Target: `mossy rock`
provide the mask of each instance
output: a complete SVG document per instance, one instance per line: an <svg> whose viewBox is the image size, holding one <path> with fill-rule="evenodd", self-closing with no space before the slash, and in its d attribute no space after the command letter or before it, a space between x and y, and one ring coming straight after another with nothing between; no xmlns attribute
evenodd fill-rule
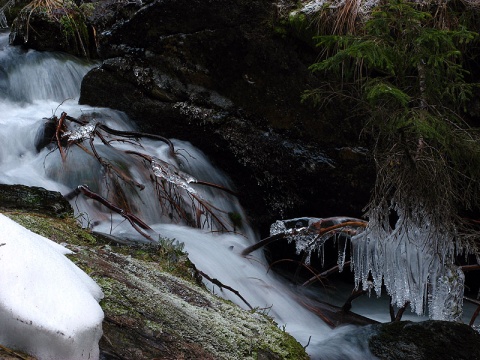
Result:
<svg viewBox="0 0 480 360"><path fill-rule="evenodd" d="M63 197L59 192L54 192L38 187L30 187L22 185L10 185L0 184L0 210L12 209L43 213L55 217L71 217L73 214L73 210L69 203Z"/></svg>
<svg viewBox="0 0 480 360"><path fill-rule="evenodd" d="M260 312L244 311L234 304L217 297L208 291L201 284L197 271L179 245L165 239L158 245L136 245L132 246L118 245L114 238L99 236L81 228L72 217L59 218L56 213L38 212L42 205L30 200L38 192L47 198L58 198L59 194L51 193L43 189L23 187L12 200L7 196L9 208L3 207L4 214L28 229L62 244L75 253L68 256L101 286L105 296L101 303L105 316L103 327L104 335L100 342L100 349L104 359L218 359L309 359L304 349L292 336L278 328L274 321ZM21 203L34 204L31 211L24 210L29 206L14 206Z"/></svg>
<svg viewBox="0 0 480 360"><path fill-rule="evenodd" d="M73 1L67 0L59 2L50 0L35 0L26 4L20 11L16 10L16 17L11 24L11 30L10 41L12 45L21 45L33 49L41 51L59 51L69 53L76 56L88 58L93 58L97 57L97 52L95 38L95 31L89 23L84 11L91 11L88 7L78 7Z"/></svg>

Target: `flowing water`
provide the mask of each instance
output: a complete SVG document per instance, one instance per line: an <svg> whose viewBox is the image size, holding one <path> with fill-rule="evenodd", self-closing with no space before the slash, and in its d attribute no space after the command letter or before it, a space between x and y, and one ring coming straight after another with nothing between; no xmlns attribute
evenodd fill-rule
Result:
<svg viewBox="0 0 480 360"><path fill-rule="evenodd" d="M353 337L349 335L353 327L349 326L332 331L323 321L298 304L293 295L295 290L267 270L267 264L260 250L245 258L239 254L246 247L257 241L254 231L244 224L241 234L220 234L185 226L182 221L171 221L173 214L158 205L147 162L125 155L124 150L142 152L171 164L180 163L182 170L198 179L229 187L233 186L222 172L212 166L203 154L188 143L178 140L172 140L178 155L173 159L169 154L169 147L164 141L142 140L141 146L131 141L115 143L115 150L96 139L95 147L100 157L109 159L125 170L133 181L146 185L144 190L131 190L136 187L128 185L119 188L130 200L129 209L150 225L153 230L148 233L183 242L191 260L204 273L237 290L249 303L274 317L278 324L304 344L313 359L367 359L371 357L359 335ZM38 132L49 118L64 112L76 118L89 114L98 121L118 130L132 131L136 128L123 113L107 109L95 109L77 104L81 79L95 64L81 62L65 55L22 50L7 45L8 33L3 31L0 35L0 183L38 186L68 194L79 185L86 184L89 188L105 197L111 196L116 188L114 179L95 157L73 146L65 153L67 161L63 162L59 151L47 146L38 151L35 145ZM121 215L109 211L91 199L79 195L70 201L81 224L90 227L95 231L113 235L126 240L145 241ZM222 191L196 185L183 178L176 184L227 213L242 213L242 209L234 197ZM207 288L245 308L246 304L236 295L206 282ZM208 222L204 216L201 221Z"/></svg>

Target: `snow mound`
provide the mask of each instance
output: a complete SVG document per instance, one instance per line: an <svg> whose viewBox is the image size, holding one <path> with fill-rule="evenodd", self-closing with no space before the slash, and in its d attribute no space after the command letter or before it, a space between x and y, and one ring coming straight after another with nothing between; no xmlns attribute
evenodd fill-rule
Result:
<svg viewBox="0 0 480 360"><path fill-rule="evenodd" d="M102 334L103 311L97 302L104 296L101 289L93 280L67 258L63 256L71 251L51 241L28 230L1 214L0 215L0 344L26 352L40 359L76 359L98 359L99 353L98 342Z"/></svg>

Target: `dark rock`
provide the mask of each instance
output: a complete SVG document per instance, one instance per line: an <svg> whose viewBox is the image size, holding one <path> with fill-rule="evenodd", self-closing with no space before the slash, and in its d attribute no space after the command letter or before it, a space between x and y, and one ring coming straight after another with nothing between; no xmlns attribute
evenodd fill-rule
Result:
<svg viewBox="0 0 480 360"><path fill-rule="evenodd" d="M321 113L309 104L299 101L304 90L318 86L322 82L307 69L318 54L310 47L292 37L280 35L274 30L283 9L293 5L294 1L284 1L281 6L273 1L227 0L203 1L150 1L130 14L119 10L118 18L110 14L104 24L110 24L98 35L100 54L104 61L101 67L90 72L83 80L80 103L95 106L105 106L125 111L143 131L190 141L209 155L213 161L233 178L242 203L256 225L266 229L274 219L302 216L360 215L367 201L374 174L373 167L364 150L358 151L358 130L347 121L337 121L347 115L348 109L335 109L335 116Z"/></svg>
<svg viewBox="0 0 480 360"><path fill-rule="evenodd" d="M55 139L55 135L57 128L55 119L53 117L46 120L43 125L38 128L34 141L35 149L36 147L37 152L46 147L52 142L52 139Z"/></svg>
<svg viewBox="0 0 480 360"><path fill-rule="evenodd" d="M36 212L51 215L49 216L62 217L73 215L73 210L67 200L66 201L59 192L54 192L38 187L30 187L22 185L10 185L0 184L0 210L15 209Z"/></svg>
<svg viewBox="0 0 480 360"><path fill-rule="evenodd" d="M401 360L405 359L414 360L429 360L433 359L446 360L476 360L480 359L480 334L467 325L458 323L442 321L408 322L396 322L371 326L377 333L370 338L369 345L371 352L380 359L391 360Z"/></svg>

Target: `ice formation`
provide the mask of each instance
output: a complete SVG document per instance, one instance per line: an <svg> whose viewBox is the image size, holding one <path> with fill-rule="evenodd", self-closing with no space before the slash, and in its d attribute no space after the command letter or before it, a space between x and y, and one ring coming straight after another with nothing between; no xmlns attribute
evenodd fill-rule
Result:
<svg viewBox="0 0 480 360"><path fill-rule="evenodd" d="M366 225L365 221L358 219L346 217L318 218L303 217L286 220L278 220L270 226L270 236L274 236L282 233L289 242L294 242L296 246L296 253L306 252L305 263L310 264L311 254L315 252L322 257L322 266L323 264L323 247L326 240L334 237L339 249L338 256L338 260L339 270L342 271L345 260L345 254L347 246L346 237L359 232Z"/></svg>
<svg viewBox="0 0 480 360"><path fill-rule="evenodd" d="M326 8L333 10L347 6L345 5L352 6L345 0L335 0L331 1L325 0L313 0L309 1L298 10L292 12L292 15L296 15L298 13L302 13L307 15L311 15L317 13ZM372 8L378 4L379 0L357 0L355 3L355 7L359 14L365 14L369 12Z"/></svg>
<svg viewBox="0 0 480 360"><path fill-rule="evenodd" d="M283 234L288 241L295 243L297 254L305 253L305 263L309 263L312 252L316 252L323 257L323 247L326 240L334 237L338 250L338 264L341 271L345 262L347 247L347 238L351 236L351 267L355 275L355 286L369 291L373 288L376 294L380 297L383 284L391 298L392 304L402 308L408 301L413 312L421 316L428 310L430 318L436 320L461 321L463 305L464 279L463 272L453 263L455 252L454 236L445 228L434 225L420 205L406 210L397 205L388 209L376 209L377 213L372 212L368 226L357 219L344 217L337 217L325 219L311 218L298 218L287 220L280 220L271 225L270 236ZM395 224L391 228L389 215L391 209L399 216Z"/></svg>
<svg viewBox="0 0 480 360"><path fill-rule="evenodd" d="M151 164L153 170L155 175L156 176L184 189L191 194L196 194L196 191L188 184L197 182L197 180L189 175L181 171L174 166L162 160L158 159L152 159Z"/></svg>
<svg viewBox="0 0 480 360"><path fill-rule="evenodd" d="M23 351L40 359L60 359L65 360L98 359L99 353L98 342L102 334L103 311L97 302L104 296L98 285L64 255L72 252L67 249L22 227L0 213L0 289L0 344Z"/></svg>
<svg viewBox="0 0 480 360"><path fill-rule="evenodd" d="M289 242L294 242L296 247L296 253L299 254L304 251L306 252L306 258L305 262L309 265L311 257L311 253L316 250L321 252L326 238L319 238L317 234L313 231L310 231L312 225L322 219L317 218L297 218L286 220L278 220L270 226L270 237L279 234L285 234Z"/></svg>
<svg viewBox="0 0 480 360"><path fill-rule="evenodd" d="M377 295L380 296L383 284L392 299L392 304L400 307L409 301L412 311L420 315L425 313L428 305L429 315L431 319L455 321L461 319L463 298L463 287L464 277L460 270L453 264L455 249L452 234L444 228L435 225L419 205L415 210L411 208L407 210L397 205L394 209L398 217L394 227L390 229L388 216L383 216L383 222L380 216L372 216L365 231L352 237L352 252L351 256L352 268L355 274L355 284L366 290L372 285Z"/></svg>
<svg viewBox="0 0 480 360"><path fill-rule="evenodd" d="M92 121L83 126L78 127L73 131L66 131L63 135L62 137L67 139L69 141L80 141L88 139L90 139L93 135L95 131L97 125L97 121Z"/></svg>

